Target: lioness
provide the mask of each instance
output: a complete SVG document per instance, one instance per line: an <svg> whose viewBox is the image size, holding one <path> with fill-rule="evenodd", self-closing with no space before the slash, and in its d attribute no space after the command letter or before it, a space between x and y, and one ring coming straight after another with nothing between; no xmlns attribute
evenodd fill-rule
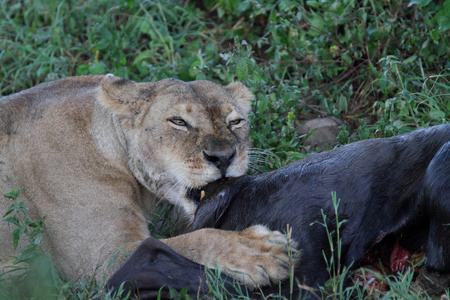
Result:
<svg viewBox="0 0 450 300"><path fill-rule="evenodd" d="M156 82L138 83L111 75L74 77L43 84L0 100L0 191L4 193L21 188L21 200L26 200L32 220L47 216L45 225L52 230L46 232L44 244L59 270L71 279L81 275L91 275L99 264L105 265L119 248L131 253L149 234L147 222L159 201L166 200L180 208L187 219L192 221L197 206L185 196L189 189L199 187L219 178L241 176L246 169L250 142L248 116L252 93L239 82L223 87L208 81L183 82L172 78ZM254 226L240 232L205 229L164 240L166 244L180 254L209 267L218 266L248 274L243 278L248 285L263 285L286 278L288 257L281 242L285 238L278 232L272 232L261 226ZM4 222L0 222L0 247L2 270L9 262L9 258L15 252L12 247L11 230ZM2 197L0 204L2 215L10 205L10 200Z"/></svg>

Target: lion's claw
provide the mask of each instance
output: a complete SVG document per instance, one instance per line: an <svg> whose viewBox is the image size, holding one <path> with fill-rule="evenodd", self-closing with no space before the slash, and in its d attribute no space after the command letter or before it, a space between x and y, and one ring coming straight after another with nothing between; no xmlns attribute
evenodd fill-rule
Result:
<svg viewBox="0 0 450 300"><path fill-rule="evenodd" d="M297 243L292 240L289 241L289 246L291 250L289 255L287 245L288 245L286 236L278 231L270 231L266 226L256 225L248 228L237 234L232 245L220 253L217 257L217 265L223 268L227 274L243 282L250 288L267 285L288 278L290 267L298 261L297 248Z"/></svg>

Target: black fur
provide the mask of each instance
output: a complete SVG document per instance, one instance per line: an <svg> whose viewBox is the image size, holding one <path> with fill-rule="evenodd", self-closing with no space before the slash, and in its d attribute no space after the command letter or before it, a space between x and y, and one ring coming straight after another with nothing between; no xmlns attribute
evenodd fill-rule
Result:
<svg viewBox="0 0 450 300"><path fill-rule="evenodd" d="M156 238L150 237L143 241L120 268L109 279L106 286L113 294L117 294L122 284L123 292L120 298L124 298L129 293L139 299L167 299L172 298L169 287L179 291L186 289L186 294L195 299L200 295L208 294L209 290L207 283L209 277L205 272L205 267L190 260L178 254ZM231 291L239 285L232 279L220 274L225 289Z"/></svg>
<svg viewBox="0 0 450 300"><path fill-rule="evenodd" d="M321 285L329 278L322 252L330 255L328 240L323 226L317 223L323 221L321 209L327 217L327 224L331 231L336 230L334 209L330 192L336 192L340 201L338 215L340 220L347 219L341 230L343 257L343 265L357 267L366 252L378 241L385 236L401 234L403 246L414 248L426 243L427 265L430 270L450 274L450 225L450 192L450 124L437 126L391 138L364 140L327 152L309 156L273 172L254 176L247 176L214 182L205 187L206 196L199 205L194 223L195 229L210 227L234 230L240 230L256 224L264 224L275 230L285 231L287 223L293 228L293 238L299 242L301 249L300 263L296 268L295 276L304 284L314 287ZM171 286L177 289L188 288L188 294L194 297L208 292L204 268L177 254L158 240L150 238L143 242L128 260L108 282L109 289L117 289L122 282L127 282L125 288L144 299L155 298L160 288L164 286L162 298L170 296L166 287ZM264 292L278 292L278 287L266 288ZM191 191L188 196L198 199L199 193ZM287 295L287 284L282 287Z"/></svg>
<svg viewBox="0 0 450 300"><path fill-rule="evenodd" d="M323 222L322 209L327 218L327 224L331 232L336 229L335 214L330 192L336 192L340 202L338 212L339 220L347 219L341 229L343 261L345 266L357 267L364 255L377 241L390 234L404 235L403 243L411 248L426 243L427 269L450 274L450 124L433 127L390 138L364 140L323 153L312 155L273 172L254 176L245 176L212 183L205 187L206 195L198 207L193 229L209 227L233 230L240 230L256 224L263 224L274 230L285 231L287 223L293 228L293 238L299 242L301 249L300 262L294 275L304 284L313 287L324 284L329 277L322 251L330 258L329 243L324 227L316 222Z"/></svg>

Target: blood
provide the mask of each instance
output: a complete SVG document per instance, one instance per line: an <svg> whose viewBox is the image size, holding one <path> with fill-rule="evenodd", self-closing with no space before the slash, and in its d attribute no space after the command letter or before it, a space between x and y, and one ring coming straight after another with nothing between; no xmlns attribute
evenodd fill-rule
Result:
<svg viewBox="0 0 450 300"><path fill-rule="evenodd" d="M408 266L408 262L411 258L411 252L399 245L399 237L397 237L396 242L390 256L390 269L392 273L396 273L400 271L404 271L407 266Z"/></svg>
<svg viewBox="0 0 450 300"><path fill-rule="evenodd" d="M361 262L361 267L354 272L352 278L353 282L358 282L359 285L364 288L367 293L371 295L376 295L380 293L389 290L389 286L384 278L391 275L395 275L401 272L403 272L414 265L415 269L414 272L417 273L417 264L422 261L425 256L425 254L422 247L413 251L408 250L400 245L400 237L394 237L390 236L378 241L365 255Z"/></svg>

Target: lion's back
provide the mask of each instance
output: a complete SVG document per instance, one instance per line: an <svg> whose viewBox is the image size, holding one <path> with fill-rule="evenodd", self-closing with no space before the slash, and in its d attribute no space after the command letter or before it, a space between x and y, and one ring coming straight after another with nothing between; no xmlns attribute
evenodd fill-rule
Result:
<svg viewBox="0 0 450 300"><path fill-rule="evenodd" d="M70 77L50 82L40 84L32 88L4 97L0 101L0 147L3 147L8 141L10 136L16 134L16 129L19 124L27 121L34 116L37 112L41 112L51 107L52 104L59 103L60 107L65 105L66 100L72 99L85 100L89 99L88 93L92 93L99 85L103 76L78 76L76 77Z"/></svg>

